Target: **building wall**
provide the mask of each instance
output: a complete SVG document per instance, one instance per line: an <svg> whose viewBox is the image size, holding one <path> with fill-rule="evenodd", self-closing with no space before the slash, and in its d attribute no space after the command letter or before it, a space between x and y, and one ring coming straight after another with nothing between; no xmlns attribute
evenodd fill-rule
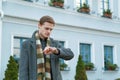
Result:
<svg viewBox="0 0 120 80"><path fill-rule="evenodd" d="M2 21L0 19L0 74L1 74L1 55L2 55L1 51L2 49L1 48L2 46L1 42L2 38L1 40L2 36ZM0 75L0 76L1 76L1 75Z"/></svg>
<svg viewBox="0 0 120 80"><path fill-rule="evenodd" d="M2 38L1 40L2 34L2 1L0 1L0 79L1 77L1 45L2 47L1 42Z"/></svg>
<svg viewBox="0 0 120 80"><path fill-rule="evenodd" d="M31 37L33 32L37 29L37 24L40 17L44 15L49 15L53 17L55 19L56 23L55 28L52 33L51 37L52 37L58 40L62 40L66 41L66 47L67 47L71 48L75 55L73 59L68 62L68 66L70 67L70 71L62 71L63 80L74 80L74 79L78 57L80 53L79 50L79 43L88 43L92 44L92 61L95 65L96 69L95 71L87 71L87 75L89 80L113 80L119 77L120 71L104 71L103 69L104 63L103 58L104 60L104 56L103 46L107 44L107 45L111 45L115 46L114 53L114 62L118 64L119 67L120 65L119 60L120 53L119 55L120 49L120 26L119 28L120 23L119 20L109 19L103 18L99 16L93 15L94 14L89 15L76 12L73 10L73 6L67 10L66 8L62 9L51 7L47 5L42 5L35 3L28 2L19 0L11 0L7 1L3 1L3 10L5 14L5 15L2 21L2 29L1 27L2 33L2 39L1 37L2 44L2 48L0 48L2 51L2 55L0 55L1 59L1 70L0 72L2 76L1 75L1 80L2 80L4 76L4 72L10 55L13 55L13 37L16 36L27 37ZM97 11L97 7L92 7L94 6L98 6L94 4L96 3L98 4L99 0L98 1L94 0L95 2L91 5L93 10ZM68 3L72 5L72 1Z"/></svg>
<svg viewBox="0 0 120 80"><path fill-rule="evenodd" d="M14 36L19 36L23 37L21 36L26 37L30 37L32 33L36 28L36 26L24 25L26 24L22 25L24 24L15 23L7 22L3 22L3 26L2 33L3 31L2 42L2 72L4 72L6 68L6 63L8 63L9 56L12 55L13 55L13 40ZM4 73L2 73L2 76L4 76Z"/></svg>
<svg viewBox="0 0 120 80"><path fill-rule="evenodd" d="M64 80L74 80L75 70L76 65L79 54L80 54L79 49L79 43L89 43L93 45L92 50L92 61L95 65L96 69L96 71L87 71L88 79L91 80L98 80L96 79L103 80L113 80L118 77L119 77L119 71L112 72L110 71L107 72L102 69L103 67L104 62L103 61L104 57L103 54L104 56L103 50L103 46L107 44L108 45L114 45L116 48L115 53L117 57L114 57L118 59L114 61L118 64L119 64L119 60L118 56L120 56L118 53L119 53L120 44L119 40L120 38L118 34L114 34L112 33L111 35L111 33L91 30L81 29L75 30L77 31L72 31L74 29L69 30L71 31L68 30L67 29L67 33L64 34L64 36L68 36L68 37L66 37L68 41L68 47L70 47L73 51L75 55L74 59L69 62L69 64L71 68L71 70L67 72L63 72L62 71ZM65 33L64 32L60 32L60 34L56 34L58 35L62 35L61 33ZM67 35L72 35L72 39L71 36L69 39L69 36ZM60 30L55 32L59 33ZM68 40L70 39L70 41ZM113 77L110 77L111 76Z"/></svg>

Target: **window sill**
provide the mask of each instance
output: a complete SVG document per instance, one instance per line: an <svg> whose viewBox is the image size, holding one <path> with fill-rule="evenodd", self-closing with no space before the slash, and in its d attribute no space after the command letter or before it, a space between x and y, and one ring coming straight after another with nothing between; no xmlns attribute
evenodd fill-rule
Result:
<svg viewBox="0 0 120 80"><path fill-rule="evenodd" d="M60 69L60 71L70 71L70 67L65 67L67 68Z"/></svg>
<svg viewBox="0 0 120 80"><path fill-rule="evenodd" d="M114 70L107 70L104 68L101 69L105 72L114 72L119 71L119 67L118 67Z"/></svg>
<svg viewBox="0 0 120 80"><path fill-rule="evenodd" d="M97 69L95 66L94 68L90 70L85 70L88 71L96 71Z"/></svg>

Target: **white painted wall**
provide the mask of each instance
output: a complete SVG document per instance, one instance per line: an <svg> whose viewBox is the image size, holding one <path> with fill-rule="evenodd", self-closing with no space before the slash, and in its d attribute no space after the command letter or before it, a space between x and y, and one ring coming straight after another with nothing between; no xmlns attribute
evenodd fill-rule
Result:
<svg viewBox="0 0 120 80"><path fill-rule="evenodd" d="M72 8L66 9L62 9L46 6L41 5L34 3L26 2L22 1L10 0L6 2L3 2L3 9L5 13L5 17L3 19L3 23L0 23L0 26L2 25L4 27L0 27L1 31L3 32L0 31L0 47L2 47L1 52L2 49L2 58L0 53L0 58L2 64L0 64L0 71L1 75L0 76L1 80L4 76L4 72L6 68L6 64L8 63L9 56L12 55L13 49L13 36L17 35L22 36L31 36L33 32L33 31L37 29L37 22L41 16L45 15L49 15L53 17L57 23L53 32L51 36L56 39L64 40L68 42L67 43L66 47L67 47L71 48L75 55L73 59L68 62L68 64L70 67L70 71L62 71L63 80L74 80L75 72L75 70L78 58L79 52L79 43L90 43L93 45L92 48L92 60L95 64L97 70L95 71L87 71L87 73L89 80L114 80L114 79L119 77L120 75L120 70L112 72L110 71L105 72L107 71L102 70L103 66L104 66L103 61L104 58L103 53L103 45L106 44L114 45L115 47L115 53L114 60L118 65L120 68L120 53L120 22L117 20L107 19L100 16L90 15L74 12ZM97 2L95 2L91 3L92 10L96 11L96 13L98 13L100 9L99 5L101 0L93 0ZM73 0L69 2L69 6L70 4L73 6L72 1L74 4ZM70 0L66 0L67 3ZM120 5L120 1L117 0L119 3ZM114 4L117 3L116 1ZM96 6L98 7L93 7ZM2 39L2 44L1 42Z"/></svg>
<svg viewBox="0 0 120 80"><path fill-rule="evenodd" d="M1 50L2 50L1 47L2 45L1 44L2 38L1 40L2 36L2 20L1 15L3 14L0 13L1 14L0 17L0 80L2 80L1 77L1 53L2 55ZM0 0L0 11L2 11L2 0Z"/></svg>
<svg viewBox="0 0 120 80"><path fill-rule="evenodd" d="M118 16L120 21L120 13L119 15L120 11L120 5L118 5ZM120 4L120 0L118 0L118 4Z"/></svg>
<svg viewBox="0 0 120 80"><path fill-rule="evenodd" d="M103 50L103 45L107 44L116 46L116 53L115 53L118 57L119 55L119 51L118 51L120 47L119 45L120 43L120 36L117 34L106 32L99 31L86 29L76 28L77 29L73 28L72 29L70 28L68 29L64 27L71 27L66 25L67 26L57 26L57 29L54 31L52 36L65 40L67 40L68 44L68 47L71 48L75 55L73 59L69 61L68 65L70 66L70 71L62 71L63 80L74 80L75 73L78 57L80 53L79 52L79 43L89 43L93 45L92 50L92 60L94 64L95 62L95 66L97 70L95 71L87 71L88 79L91 80L115 80L118 76L119 71L112 72L110 71L107 72L102 69L103 67L103 62L104 64L103 60L104 58L103 53L104 55ZM108 77L108 75L112 76L113 77ZM119 65L120 65L118 62L116 63ZM117 61L119 60L118 58ZM114 61L116 61L115 59ZM64 37L65 36L67 37Z"/></svg>

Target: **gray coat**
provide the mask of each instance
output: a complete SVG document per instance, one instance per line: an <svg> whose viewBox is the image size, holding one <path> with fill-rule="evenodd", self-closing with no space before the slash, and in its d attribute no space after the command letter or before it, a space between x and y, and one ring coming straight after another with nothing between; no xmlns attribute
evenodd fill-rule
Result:
<svg viewBox="0 0 120 80"><path fill-rule="evenodd" d="M35 34L33 34L32 38L29 39L22 44L22 47L20 57L19 72L19 80L37 80L37 63L36 48L36 41L34 35ZM58 55L52 54L50 55L51 59L51 65L53 80L62 80L61 74L60 71L59 62L59 58L61 58L65 60L69 60L73 58L74 56L73 52L68 48L65 48L61 47L59 43L51 38L51 40L50 38L51 42L50 46L58 48L60 50L60 54Z"/></svg>

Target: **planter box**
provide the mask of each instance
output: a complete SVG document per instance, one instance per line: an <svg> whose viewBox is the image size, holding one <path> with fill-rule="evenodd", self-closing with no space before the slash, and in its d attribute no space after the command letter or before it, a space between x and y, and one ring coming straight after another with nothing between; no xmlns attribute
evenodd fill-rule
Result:
<svg viewBox="0 0 120 80"><path fill-rule="evenodd" d="M104 13L103 16L104 17L108 18L112 18L112 14Z"/></svg>
<svg viewBox="0 0 120 80"><path fill-rule="evenodd" d="M78 11L78 12L85 13L89 14L90 10L89 8L80 8Z"/></svg>
<svg viewBox="0 0 120 80"><path fill-rule="evenodd" d="M52 4L54 5L52 6L59 7L63 8L64 4L65 3L57 2L53 2Z"/></svg>

